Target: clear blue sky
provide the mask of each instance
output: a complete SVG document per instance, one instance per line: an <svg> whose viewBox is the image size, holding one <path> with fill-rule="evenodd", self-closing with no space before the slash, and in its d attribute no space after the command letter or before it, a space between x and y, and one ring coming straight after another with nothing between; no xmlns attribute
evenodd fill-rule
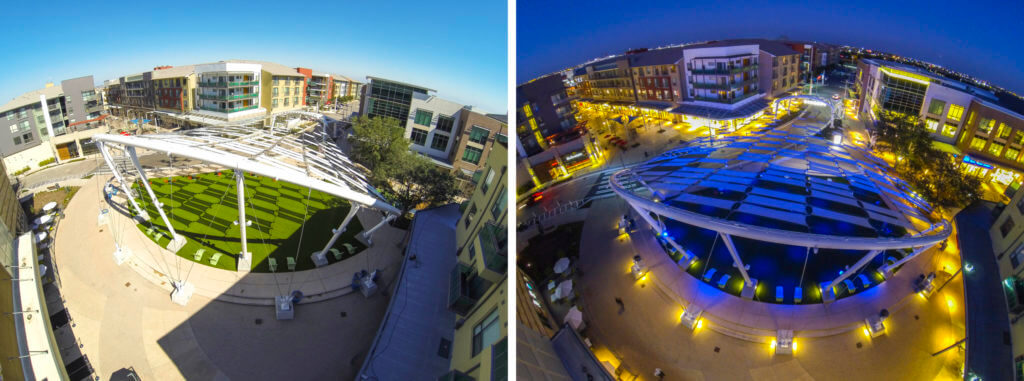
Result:
<svg viewBox="0 0 1024 381"><path fill-rule="evenodd" d="M149 1L112 1L98 7L86 1L20 1L6 4L0 23L0 85L0 104L27 91L42 88L45 83L92 74L97 82L147 70L156 66L194 64L230 59L258 59L345 75L363 81L368 74L434 88L440 97L475 106L492 113L507 113L507 3L503 1L340 1L316 2L279 0L270 2L252 1L234 3L211 1L193 3Z"/></svg>
<svg viewBox="0 0 1024 381"><path fill-rule="evenodd" d="M623 52L628 48L648 47L692 41L751 37L776 38L784 35L792 39L818 41L883 50L931 62L984 79L1024 95L1024 52L1021 41L1024 36L1024 2L980 0L962 1L865 1L855 0L833 1L669 1L633 3L602 0L592 0L573 4L544 0L517 0L517 83L598 57Z"/></svg>

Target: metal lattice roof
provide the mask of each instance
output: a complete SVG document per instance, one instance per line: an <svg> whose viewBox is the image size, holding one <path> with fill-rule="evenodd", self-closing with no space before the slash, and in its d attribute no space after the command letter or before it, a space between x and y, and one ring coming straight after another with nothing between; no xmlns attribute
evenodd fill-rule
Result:
<svg viewBox="0 0 1024 381"><path fill-rule="evenodd" d="M797 126L787 131L767 131L757 136L736 135L697 140L686 146L669 151L631 169L619 172L613 179L613 189L620 182L636 180L646 187L632 191L619 187L617 193L657 214L714 230L726 228L736 235L762 238L781 243L803 242L808 246L829 247L828 237L849 239L864 247L871 247L873 241L896 247L896 241L917 239L936 231L948 231L946 222L932 217L931 206L912 191L906 182L887 173L888 165L869 152L856 146L836 144L812 135L817 129Z"/></svg>
<svg viewBox="0 0 1024 381"><path fill-rule="evenodd" d="M383 201L374 188L368 184L365 174L337 146L324 130L326 124L321 114L297 111L286 113L317 121L316 125L295 132L285 128L271 128L231 125L199 128L172 133L131 136L97 134L94 139L102 142L148 149L217 164L230 168L272 177L322 191L383 211L398 213L397 209Z"/></svg>

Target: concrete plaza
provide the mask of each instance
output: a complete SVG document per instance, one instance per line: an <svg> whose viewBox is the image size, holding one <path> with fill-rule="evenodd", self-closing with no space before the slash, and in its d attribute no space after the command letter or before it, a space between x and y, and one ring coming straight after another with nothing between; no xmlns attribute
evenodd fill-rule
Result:
<svg viewBox="0 0 1024 381"><path fill-rule="evenodd" d="M131 367L145 380L353 379L386 310L390 291L367 298L348 289L354 270L381 268L381 290L390 290L401 261L400 247L405 232L385 226L373 236L377 245L347 260L320 269L290 274L242 274L197 265L187 272L188 261L178 262L183 266L172 266L175 255L155 245L126 217L111 207L111 224L97 226L100 205L107 205L100 193L107 176L97 176L87 181L65 210L65 216L54 235L54 257L65 305L74 323L73 335L101 379L110 379L113 374ZM318 297L296 307L295 320L278 322L268 300L281 291L284 283L287 289L305 288ZM184 273L197 290L186 307L171 303L169 280L182 278ZM115 240L133 252L132 259L118 267L114 260ZM358 216L364 223L376 223L372 214Z"/></svg>
<svg viewBox="0 0 1024 381"><path fill-rule="evenodd" d="M955 379L964 355L957 348L932 356L964 337L964 318L962 277L955 277L937 293L927 300L911 294L899 308L891 310L886 335L873 339L867 338L859 328L819 337L804 337L797 331L798 350L794 356L773 355L767 342L756 342L754 337L740 338L734 334L723 334L720 326L708 320L695 333L680 325L679 318L682 308L679 294L659 278L670 276L653 272L645 281L635 282L629 272L631 257L639 253L652 260L655 255L668 256L652 250L644 240L655 239L642 228L631 237L617 235L615 223L627 209L626 202L613 198L595 202L586 216L578 266L584 275L577 280L582 308L587 326L586 334L593 342L599 359L622 364L621 369L642 379L651 379L655 368L663 369L668 380L917 379ZM722 292L719 300L753 303ZM923 263L944 263L945 257L936 255L937 260ZM623 300L624 309L615 302L616 297ZM680 273L678 277L693 277Z"/></svg>

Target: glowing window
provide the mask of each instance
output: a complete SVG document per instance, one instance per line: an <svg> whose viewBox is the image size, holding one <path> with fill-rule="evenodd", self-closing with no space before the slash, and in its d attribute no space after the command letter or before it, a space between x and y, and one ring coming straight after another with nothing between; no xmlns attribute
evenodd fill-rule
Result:
<svg viewBox="0 0 1024 381"><path fill-rule="evenodd" d="M1009 159L1012 160L1016 160L1018 156L1020 151L1012 148L1008 148L1005 153L1004 156Z"/></svg>
<svg viewBox="0 0 1024 381"><path fill-rule="evenodd" d="M971 149L976 150L982 150L986 144L986 140L982 138L975 137L971 142L970 147Z"/></svg>
<svg viewBox="0 0 1024 381"><path fill-rule="evenodd" d="M1008 126L1004 123L1000 123L998 132L997 136L1004 139L1008 137L1009 137L1012 128Z"/></svg>
<svg viewBox="0 0 1024 381"><path fill-rule="evenodd" d="M955 104L951 104L947 115L947 119L953 120L959 122L963 114L963 107Z"/></svg>
<svg viewBox="0 0 1024 381"><path fill-rule="evenodd" d="M926 118L925 123L925 127L928 131L933 133L937 132L938 126L938 120L930 118Z"/></svg>
<svg viewBox="0 0 1024 381"><path fill-rule="evenodd" d="M948 123L946 123L943 128L942 133L943 136L949 137L953 137L955 134L957 130L958 126L954 124Z"/></svg>
<svg viewBox="0 0 1024 381"><path fill-rule="evenodd" d="M993 143L989 146L988 151L989 153L995 156L999 156L1001 154L1003 149L1003 145L997 143Z"/></svg>
<svg viewBox="0 0 1024 381"><path fill-rule="evenodd" d="M990 133L995 125L995 121L993 119L981 117L978 126L978 131L981 131L985 133Z"/></svg>

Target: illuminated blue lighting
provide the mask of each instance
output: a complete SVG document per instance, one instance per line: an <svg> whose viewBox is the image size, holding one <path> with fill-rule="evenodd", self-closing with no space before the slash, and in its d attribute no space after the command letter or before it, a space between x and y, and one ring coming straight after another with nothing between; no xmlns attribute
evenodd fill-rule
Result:
<svg viewBox="0 0 1024 381"><path fill-rule="evenodd" d="M977 166L988 169L990 169L994 167L990 164L979 162L972 158L968 155L964 155L963 162L969 164Z"/></svg>

